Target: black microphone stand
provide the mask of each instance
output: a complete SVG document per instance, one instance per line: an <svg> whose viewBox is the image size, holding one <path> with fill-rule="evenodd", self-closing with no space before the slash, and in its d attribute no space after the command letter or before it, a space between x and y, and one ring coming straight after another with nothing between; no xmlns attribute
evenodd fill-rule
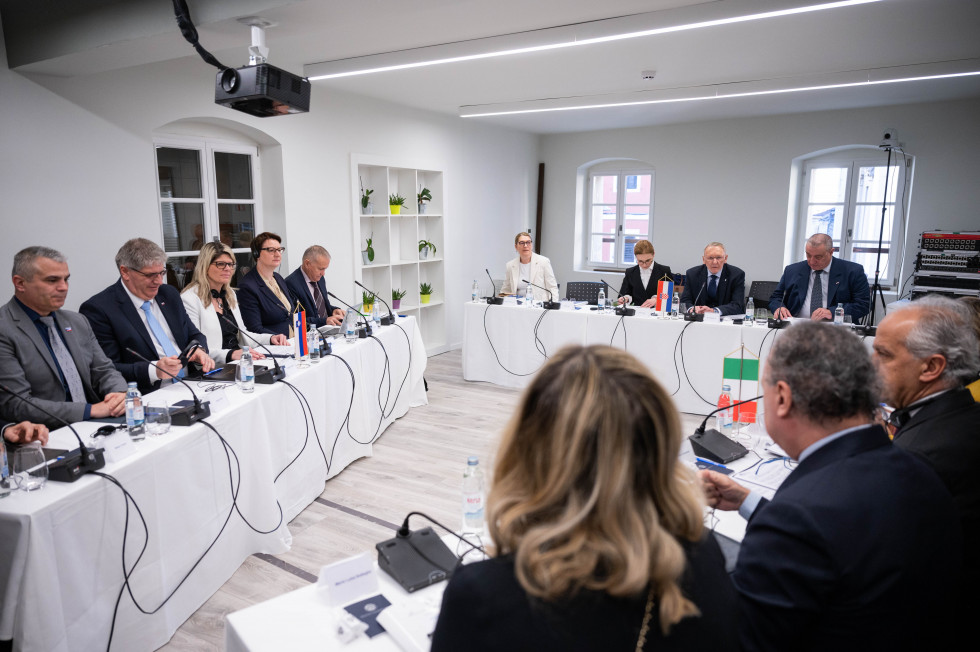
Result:
<svg viewBox="0 0 980 652"><path fill-rule="evenodd" d="M231 320L224 316L216 313L219 318L235 328L240 335L243 335L255 344L263 348L274 363L274 370L269 369L263 365L259 367L263 373L256 372L254 378L255 382L259 384L272 384L285 378L286 374L285 369L280 366L276 358L268 348Z"/></svg>
<svg viewBox="0 0 980 652"><path fill-rule="evenodd" d="M100 469L105 466L104 451L98 448L92 449L87 448L82 439L71 423L60 417L53 414L33 401L10 389L4 385L0 384L0 390L17 398L35 408L69 428L76 438L79 444L77 451L66 454L64 459L50 464L48 468L49 479L58 482L73 482L83 475Z"/></svg>
<svg viewBox="0 0 980 652"><path fill-rule="evenodd" d="M395 317L391 308L387 302L379 295L368 288L355 279L355 284L371 294L381 301L386 307L388 311L388 315L380 319L381 325L385 326L392 325L395 321Z"/></svg>
<svg viewBox="0 0 980 652"><path fill-rule="evenodd" d="M722 464L726 464L747 454L748 450L739 443L733 441L715 429L706 430L707 422L713 414L725 409L729 409L761 399L762 395L734 403L728 406L717 408L708 413L701 424L689 438L691 444L696 456L707 458Z"/></svg>
<svg viewBox="0 0 980 652"><path fill-rule="evenodd" d="M617 306L614 310L615 314L622 316L635 316L635 309L626 307L625 302L621 305ZM600 282L611 291L616 293L618 298L622 296L619 291L616 290L601 278Z"/></svg>
<svg viewBox="0 0 980 652"><path fill-rule="evenodd" d="M553 293L547 288L532 283L525 279L522 281L529 286L539 288L549 293L549 300L545 302L542 302L542 307L546 310L551 310L560 309L561 303L553 301Z"/></svg>
<svg viewBox="0 0 980 652"><path fill-rule="evenodd" d="M326 293L348 308L352 310L357 314L364 318L364 330L358 329L358 338L363 339L373 335L373 330L369 318L349 304L340 299L336 295L329 291Z"/></svg>
<svg viewBox="0 0 980 652"><path fill-rule="evenodd" d="M855 331L865 336L874 336L876 332L876 313L877 299L880 297L884 312L887 314L882 288L879 281L880 275L881 254L883 246L883 238L884 226L887 214L887 207L888 185L892 152L893 146L884 144L883 148L887 151L886 174L883 195L882 206L876 262L876 269L874 282L870 289L871 304L869 313L865 319L865 323L854 328Z"/></svg>
<svg viewBox="0 0 980 652"><path fill-rule="evenodd" d="M487 303L491 305L503 305L503 297L497 296L496 287L488 268L484 268L491 282L492 290L492 295L486 298Z"/></svg>
<svg viewBox="0 0 980 652"><path fill-rule="evenodd" d="M178 426L189 426L198 421L211 415L209 403L206 401L202 402L188 383L176 375L169 372L152 362L136 351L127 347L126 351L152 366L180 383L188 389L192 395L194 400L194 404L185 406L175 409L171 408L170 413L172 424Z"/></svg>

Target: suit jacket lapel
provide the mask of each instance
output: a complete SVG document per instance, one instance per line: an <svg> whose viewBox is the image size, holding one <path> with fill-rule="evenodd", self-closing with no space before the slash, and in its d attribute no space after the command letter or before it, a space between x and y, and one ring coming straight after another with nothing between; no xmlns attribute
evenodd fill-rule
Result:
<svg viewBox="0 0 980 652"><path fill-rule="evenodd" d="M115 290L117 302L121 313L127 318L134 329L140 336L150 352L155 356L156 354L156 346L152 339L147 327L143 322L120 279L117 283Z"/></svg>
<svg viewBox="0 0 980 652"><path fill-rule="evenodd" d="M86 391L94 394L94 389L91 383L91 375L87 370L87 365L82 364L83 358L81 344L78 340L78 337L68 318L63 316L60 310L56 314L57 322L62 331L66 345L75 364L76 369Z"/></svg>
<svg viewBox="0 0 980 652"><path fill-rule="evenodd" d="M50 370L59 383L61 382L57 367L51 353L31 319L15 304L12 298L11 303L7 305L18 327L31 341L47 364Z"/></svg>
<svg viewBox="0 0 980 652"><path fill-rule="evenodd" d="M836 292L839 287L844 275L844 270L840 260L834 259L831 265L831 269L828 280L827 305L829 309L833 312L833 308L836 304Z"/></svg>
<svg viewBox="0 0 980 652"><path fill-rule="evenodd" d="M164 300L159 292L155 298L156 302L164 316L168 324L176 346L178 350L182 348L179 336L183 331L182 325L179 321L179 316L178 312Z"/></svg>

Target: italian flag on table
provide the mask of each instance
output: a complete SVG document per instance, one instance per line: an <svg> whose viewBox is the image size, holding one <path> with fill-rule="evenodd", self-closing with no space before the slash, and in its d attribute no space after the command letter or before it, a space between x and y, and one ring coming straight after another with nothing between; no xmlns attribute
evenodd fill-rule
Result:
<svg viewBox="0 0 980 652"><path fill-rule="evenodd" d="M723 383L731 386L733 404L758 395L760 362L758 358L745 358L742 353L747 350L743 346L723 359ZM757 415L757 400L734 408L733 421L741 423L755 423Z"/></svg>

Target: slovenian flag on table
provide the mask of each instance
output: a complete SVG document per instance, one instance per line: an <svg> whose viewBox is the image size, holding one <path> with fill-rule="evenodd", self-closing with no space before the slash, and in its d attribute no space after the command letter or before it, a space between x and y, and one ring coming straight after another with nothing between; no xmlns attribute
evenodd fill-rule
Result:
<svg viewBox="0 0 980 652"><path fill-rule="evenodd" d="M732 402L736 403L758 395L760 362L758 358L746 358L742 356L747 349L743 346L737 351L737 355L725 356L723 364L723 380L732 387ZM757 415L757 400L733 408L733 420L737 423L755 423ZM755 356L750 351L750 355Z"/></svg>
<svg viewBox="0 0 980 652"><path fill-rule="evenodd" d="M298 311L293 313L293 323L294 331L296 335L295 340L295 357L299 359L308 355L308 346L306 337L307 329L305 311Z"/></svg>
<svg viewBox="0 0 980 652"><path fill-rule="evenodd" d="M656 310L659 312L670 312L673 299L674 289L674 282L665 278L658 282L658 292L656 302Z"/></svg>

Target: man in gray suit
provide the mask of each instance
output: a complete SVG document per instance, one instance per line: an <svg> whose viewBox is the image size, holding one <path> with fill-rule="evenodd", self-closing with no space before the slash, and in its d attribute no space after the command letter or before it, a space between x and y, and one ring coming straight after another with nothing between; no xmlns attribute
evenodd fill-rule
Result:
<svg viewBox="0 0 980 652"><path fill-rule="evenodd" d="M0 383L11 391L28 397L48 412L69 422L124 415L126 382L100 347L87 320L77 313L61 309L67 296L69 272L65 257L59 251L34 245L15 255L12 278L15 290L14 297L0 309ZM0 392L0 419L15 422L26 420L60 428L61 422L33 406L6 392Z"/></svg>

